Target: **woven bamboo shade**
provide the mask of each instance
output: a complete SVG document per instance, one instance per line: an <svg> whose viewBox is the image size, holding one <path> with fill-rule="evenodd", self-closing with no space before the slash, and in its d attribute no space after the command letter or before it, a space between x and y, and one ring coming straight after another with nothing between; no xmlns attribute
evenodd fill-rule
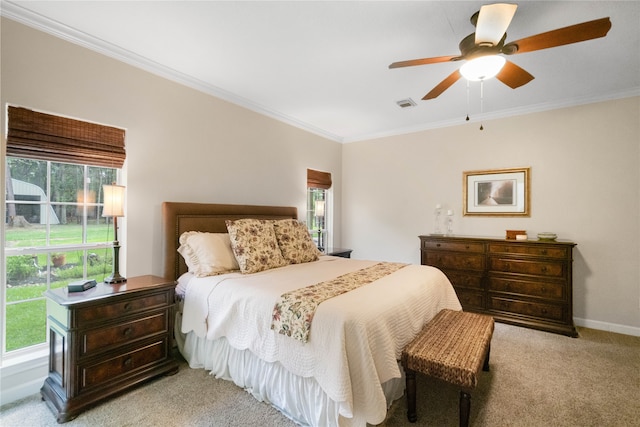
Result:
<svg viewBox="0 0 640 427"><path fill-rule="evenodd" d="M125 131L121 129L33 111L25 108L9 106L8 115L7 155L32 159L47 160L114 168L121 168L126 158L125 145Z"/></svg>
<svg viewBox="0 0 640 427"><path fill-rule="evenodd" d="M317 188L328 189L332 186L331 173L325 172L309 169L307 169L307 188Z"/></svg>

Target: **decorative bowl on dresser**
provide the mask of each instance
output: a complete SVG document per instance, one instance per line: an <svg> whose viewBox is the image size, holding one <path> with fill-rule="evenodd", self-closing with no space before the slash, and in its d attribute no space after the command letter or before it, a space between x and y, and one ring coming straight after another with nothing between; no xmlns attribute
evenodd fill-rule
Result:
<svg viewBox="0 0 640 427"><path fill-rule="evenodd" d="M497 321L577 337L578 335L573 322L572 301L572 252L576 244L568 241L530 240L513 240L501 238L488 238L459 236L421 235L421 264L435 266L442 270L453 284L464 310L490 314Z"/></svg>
<svg viewBox="0 0 640 427"><path fill-rule="evenodd" d="M178 370L178 362L172 357L175 290L175 281L149 275L130 278L125 283L113 284L100 283L95 287L83 292L69 292L66 287L46 291L50 349L49 364L49 374L41 390L41 395L55 414L59 423L70 421L83 411L105 399L157 376L175 374Z"/></svg>

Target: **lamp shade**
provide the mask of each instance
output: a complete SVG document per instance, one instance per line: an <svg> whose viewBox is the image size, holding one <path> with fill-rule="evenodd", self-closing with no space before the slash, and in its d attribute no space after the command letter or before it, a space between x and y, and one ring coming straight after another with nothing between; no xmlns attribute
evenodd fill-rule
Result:
<svg viewBox="0 0 640 427"><path fill-rule="evenodd" d="M125 187L118 185L103 185L104 199L104 203L102 217L124 217L124 209Z"/></svg>
<svg viewBox="0 0 640 427"><path fill-rule="evenodd" d="M484 80L492 78L498 74L506 62L504 57L497 55L489 55L483 56L471 60L467 62L460 68L460 72L467 80L476 81Z"/></svg>
<svg viewBox="0 0 640 427"><path fill-rule="evenodd" d="M323 200L316 200L315 203L315 207L314 212L315 210L315 216L320 217L324 217L325 215L325 201Z"/></svg>

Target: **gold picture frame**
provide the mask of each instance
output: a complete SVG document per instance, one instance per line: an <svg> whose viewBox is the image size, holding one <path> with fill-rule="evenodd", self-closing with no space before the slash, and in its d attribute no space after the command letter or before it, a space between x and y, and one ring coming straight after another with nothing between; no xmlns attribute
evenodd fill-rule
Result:
<svg viewBox="0 0 640 427"><path fill-rule="evenodd" d="M469 171L463 172L463 216L530 216L530 167L521 168Z"/></svg>

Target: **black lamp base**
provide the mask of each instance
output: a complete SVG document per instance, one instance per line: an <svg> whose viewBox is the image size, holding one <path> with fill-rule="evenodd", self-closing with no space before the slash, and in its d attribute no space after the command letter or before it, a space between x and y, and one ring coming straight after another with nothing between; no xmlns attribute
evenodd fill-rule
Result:
<svg viewBox="0 0 640 427"><path fill-rule="evenodd" d="M111 284L121 283L126 282L126 278L120 275L119 270L119 251L120 247L119 242L115 239L113 246L113 270L112 274L104 279L104 283Z"/></svg>

